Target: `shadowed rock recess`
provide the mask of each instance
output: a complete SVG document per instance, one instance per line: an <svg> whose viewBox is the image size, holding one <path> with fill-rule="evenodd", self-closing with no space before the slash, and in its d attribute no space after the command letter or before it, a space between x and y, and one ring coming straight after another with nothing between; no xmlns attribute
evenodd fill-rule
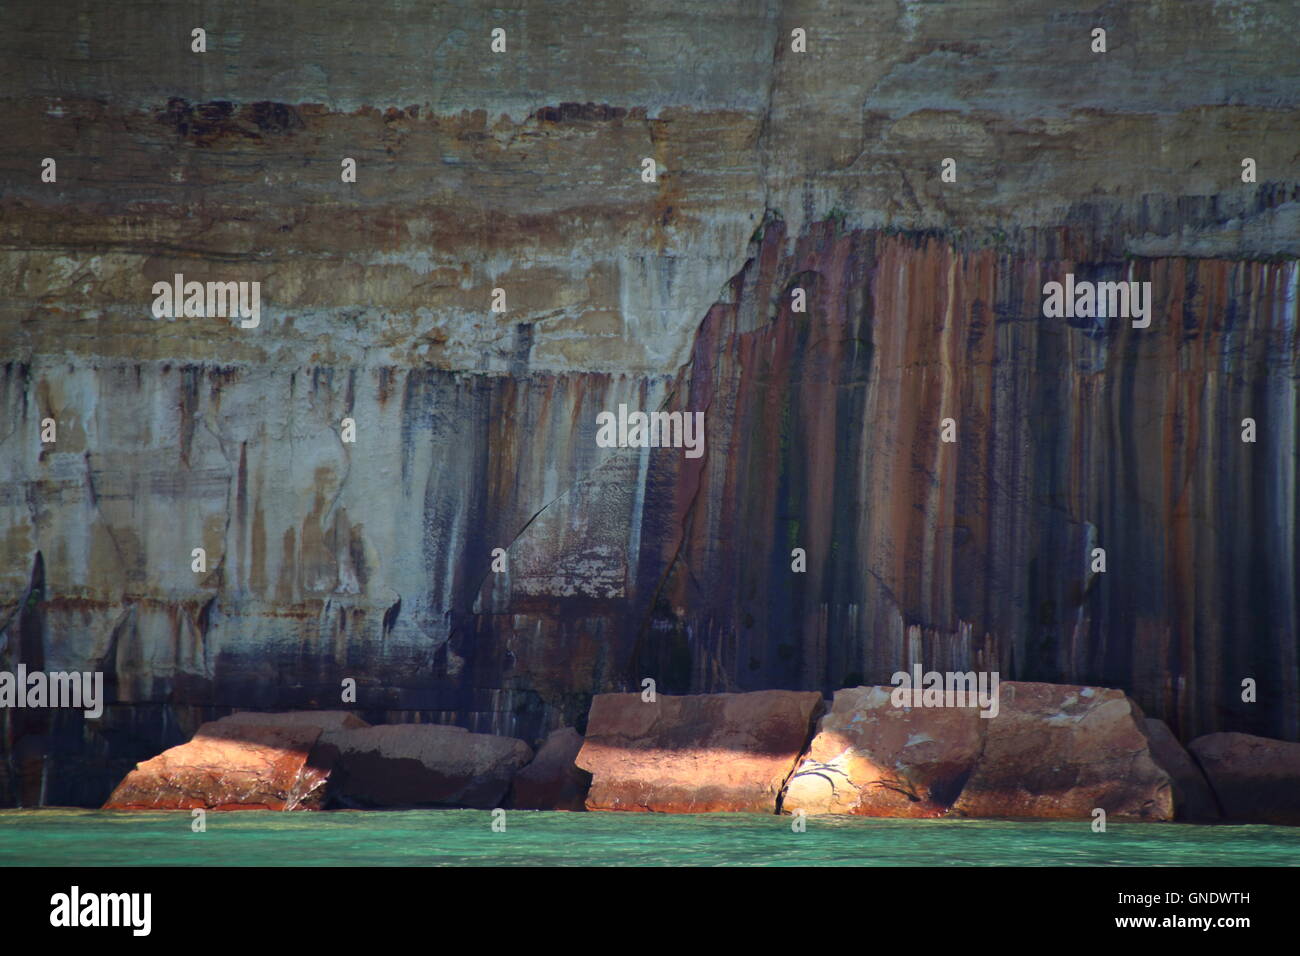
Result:
<svg viewBox="0 0 1300 956"><path fill-rule="evenodd" d="M664 695L885 685L897 669L998 670L1004 679L1120 688L1182 740L1217 732L1300 739L1297 579L1297 258L1300 254L1300 76L1293 3L1162 0L1122 5L714 0L433 5L340 1L194 9L160 0L116 5L9 0L0 18L0 669L103 670L107 705L99 721L74 710L0 710L0 803L101 805L129 770L233 710L352 709L369 723L443 723L538 743L553 729L585 726L593 694L638 691L649 676ZM598 447L596 415L619 407L705 412L705 454ZM1043 318L1043 283L1075 278L1151 282L1152 322ZM153 282L260 281L261 323L152 315ZM193 27L207 29L208 53L189 52ZM1108 53L1089 50L1094 26L1108 29ZM492 28L507 29L507 53L488 51ZM41 419L57 420L57 443L41 444ZM790 52L792 29L807 30L808 53ZM1106 573L1090 573L1092 548L1106 548ZM356 183L339 181L344 157L357 160ZM41 182L42 158L57 160L57 182ZM806 550L807 572L791 573L791 549ZM356 444L340 441L342 419L356 420ZM343 679L356 680L356 703L340 703ZM1242 679L1258 681L1257 702L1242 702ZM955 420L957 442L940 442L942 419Z"/></svg>

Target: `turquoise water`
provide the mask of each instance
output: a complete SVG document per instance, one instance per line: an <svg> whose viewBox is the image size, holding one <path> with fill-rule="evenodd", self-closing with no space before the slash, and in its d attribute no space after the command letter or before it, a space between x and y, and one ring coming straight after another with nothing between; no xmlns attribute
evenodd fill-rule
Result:
<svg viewBox="0 0 1300 956"><path fill-rule="evenodd" d="M505 832L493 832L490 812L466 810L387 812L290 813L252 811L208 814L206 833L192 833L190 813L136 813L69 810L0 811L0 865L332 866L407 865L676 865L721 866L845 865L1300 866L1300 828L1112 823L1105 834L1092 833L1089 822L922 820L809 817L806 832L792 833L790 817L731 814L681 815L507 811Z"/></svg>

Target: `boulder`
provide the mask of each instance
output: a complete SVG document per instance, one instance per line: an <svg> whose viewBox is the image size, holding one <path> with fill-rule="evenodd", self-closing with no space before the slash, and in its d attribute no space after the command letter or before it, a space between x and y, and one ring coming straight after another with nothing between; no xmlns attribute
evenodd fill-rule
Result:
<svg viewBox="0 0 1300 956"><path fill-rule="evenodd" d="M572 726L550 732L535 757L514 779L513 806L519 809L585 811L585 801L593 775L577 767L575 760L583 746L583 738Z"/></svg>
<svg viewBox="0 0 1300 956"><path fill-rule="evenodd" d="M1170 776L1173 789L1176 819L1189 822L1208 822L1218 820L1221 815L1213 792L1203 772L1163 721L1153 718L1146 718L1145 725L1153 759Z"/></svg>
<svg viewBox="0 0 1300 956"><path fill-rule="evenodd" d="M1300 744L1241 733L1213 733L1193 740L1188 748L1204 771L1226 818L1233 821L1282 825L1300 825Z"/></svg>
<svg viewBox="0 0 1300 956"><path fill-rule="evenodd" d="M331 731L322 734L314 760L333 768L330 784L330 801L353 807L404 807L437 806L489 809L499 806L517 771L532 759L532 749L522 740L486 734L472 733L461 727L427 724L403 724Z"/></svg>
<svg viewBox="0 0 1300 956"><path fill-rule="evenodd" d="M192 739L136 766L113 792L103 809L144 810L178 810L199 808L218 810L264 809L276 810L319 809L323 801L329 768L315 763L312 752L321 733L318 727L275 725L219 721L203 724Z"/></svg>
<svg viewBox="0 0 1300 956"><path fill-rule="evenodd" d="M577 766L593 774L586 805L589 810L774 813L784 784L806 746L823 703L819 693L773 690L745 693L658 697L649 703L636 693L599 695L594 697Z"/></svg>
<svg viewBox="0 0 1300 956"><path fill-rule="evenodd" d="M311 711L273 712L240 711L219 719L215 723L224 725L301 726L315 727L321 732L350 729L359 729L369 727L368 723L350 711Z"/></svg>
<svg viewBox="0 0 1300 956"><path fill-rule="evenodd" d="M892 686L846 688L835 693L829 712L823 717L808 753L790 779L783 800L783 809L814 814L837 813L884 817L931 817L945 814L962 789L983 748L986 727L993 720L981 718L977 707L894 707L891 701Z"/></svg>
<svg viewBox="0 0 1300 956"><path fill-rule="evenodd" d="M1170 777L1153 759L1141 709L1120 690L1081 686L1003 681L999 716L988 720L983 751L953 808L955 814L970 817L1050 818L1090 818L1095 807L1104 809L1110 819L1173 820L1173 795Z"/></svg>

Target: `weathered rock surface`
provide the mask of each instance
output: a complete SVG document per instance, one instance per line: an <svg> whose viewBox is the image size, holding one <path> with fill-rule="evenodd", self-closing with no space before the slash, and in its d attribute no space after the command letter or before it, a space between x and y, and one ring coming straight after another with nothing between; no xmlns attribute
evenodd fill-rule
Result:
<svg viewBox="0 0 1300 956"><path fill-rule="evenodd" d="M1205 773L1227 820L1282 825L1300 825L1300 744L1238 733L1209 734L1192 741L1188 748Z"/></svg>
<svg viewBox="0 0 1300 956"><path fill-rule="evenodd" d="M1202 770L1164 722L1154 718L1146 718L1145 726L1152 758L1170 776L1174 798L1176 819L1189 822L1211 822L1219 819L1221 815L1215 796Z"/></svg>
<svg viewBox="0 0 1300 956"><path fill-rule="evenodd" d="M103 809L124 810L172 810L200 808L218 810L275 810L318 809L322 806L329 769L312 762L312 750L321 734L318 727L223 721L204 724L193 739L138 765L113 792Z"/></svg>
<svg viewBox="0 0 1300 956"><path fill-rule="evenodd" d="M951 811L959 816L982 817L1090 818L1095 807L1106 811L1108 819L1173 820L1174 800L1170 776L1153 760L1141 710L1121 691L1102 688L1014 682L1002 683L1000 714L988 722L983 752Z"/></svg>
<svg viewBox="0 0 1300 956"><path fill-rule="evenodd" d="M500 806L514 776L534 756L530 747L521 740L468 732L464 728L439 725L389 725L324 733L314 759L333 767L329 800L348 806L371 807L465 807L487 809Z"/></svg>
<svg viewBox="0 0 1300 956"><path fill-rule="evenodd" d="M836 813L883 817L928 817L944 815L957 797L980 756L989 719L979 717L979 708L894 707L890 698L891 687L874 686L843 689L835 693L831 710L822 718L808 753L788 782L782 804L786 811L802 810L810 814Z"/></svg>
<svg viewBox="0 0 1300 956"><path fill-rule="evenodd" d="M538 750L534 759L515 776L512 793L512 805L518 809L583 811L592 775L578 767L575 762L583 744L583 737L572 727L552 731Z"/></svg>
<svg viewBox="0 0 1300 956"><path fill-rule="evenodd" d="M358 679L358 706L373 722L437 721L530 740L582 720L593 694L634 689L648 675L668 694L876 685L913 658L940 669L998 668L1006 678L1119 685L1185 739L1222 729L1300 738L1296 535L1300 84L1291 1L1168 0L1067 10L1051 0L890 3L596 0L572 18L546 0L464 4L434 19L407 3L336 0L214 19L207 54L189 52L190 12L165 0L140 0L128 16L82 2L75 17L52 17L41 0L7 0L0 16L0 665L103 670L110 704L99 722L72 712L1 715L0 798L98 806L126 771L224 710L329 707L346 676ZM706 456L597 447L596 414L662 405L708 411ZM1152 282L1152 324L1042 318L1042 284L1067 274ZM151 285L178 272L195 281L261 281L263 315L255 330L221 318L154 318ZM1230 693L1253 672L1268 674L1257 705ZM490 29L505 23L510 53L487 53ZM1109 28L1113 52L1092 54L1090 29ZM792 27L808 29L809 53L790 52ZM341 158L358 160L357 182L340 182ZM1108 573L1088 571L1096 546L1107 549ZM57 182L41 182L41 158L58 159ZM939 442L942 418L955 418L958 442ZM490 573L495 547L508 551L508 573ZM1241 181L1242 157L1257 161L1258 183ZM339 441L343 418L357 422L357 444ZM1239 441L1243 418L1257 421L1258 442ZM58 421L57 443L40 442L43 419ZM938 177L942 158L956 158L957 182ZM807 573L789 572L794 547L806 551ZM645 157L660 164L656 183L639 178ZM207 549L207 571L190 570L194 547ZM492 289L505 289L507 312L491 312ZM808 311L791 310L793 288L808 292Z"/></svg>
<svg viewBox="0 0 1300 956"><path fill-rule="evenodd" d="M708 812L774 813L781 790L809 740L814 722L824 704L819 693L761 691L748 693L681 696L658 695L653 702L644 701L639 693L599 695L594 698L577 766L593 775L586 803L587 809L691 813Z"/></svg>
<svg viewBox="0 0 1300 956"><path fill-rule="evenodd" d="M1144 720L1136 706L1120 691L1101 688L1005 682L998 715L987 719L974 707L894 707L889 686L848 688L837 692L831 710L823 718L807 755L790 779L783 800L784 810L889 817L928 817L948 814L985 817L1089 817L1096 806L1122 818L1168 819L1176 806L1181 819L1216 819L1213 797L1199 771L1163 723Z"/></svg>

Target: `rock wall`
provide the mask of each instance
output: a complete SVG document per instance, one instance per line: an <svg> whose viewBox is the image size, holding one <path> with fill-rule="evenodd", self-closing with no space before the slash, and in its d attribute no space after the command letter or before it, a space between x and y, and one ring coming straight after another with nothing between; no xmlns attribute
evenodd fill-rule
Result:
<svg viewBox="0 0 1300 956"><path fill-rule="evenodd" d="M1296 518L1300 87L1290 4L1162 0L1123 10L1050 2L594 2L573 10L534 0L513 7L327 3L192 11L158 0L120 8L14 0L0 14L0 664L105 671L110 704L99 722L68 712L3 711L0 801L99 804L128 769L233 708L338 708L343 678L358 681L357 707L371 722L432 721L532 740L585 719L591 696L656 680L665 694L878 684L906 665L999 668L1007 678L1121 686L1183 738L1221 730L1300 738ZM1041 284L1066 275L1152 281L1152 326L1043 319ZM706 455L598 448L595 415L619 406L706 411ZM262 321L254 330L222 318L153 318L151 286L178 273L193 281L261 281ZM1105 546L1109 570L1092 576L1087 555ZM1240 702L1242 678L1260 681L1258 703ZM1257 419L1258 443L1239 441L1241 418ZM958 442L938 442L943 417L957 421ZM1094 26L1108 29L1108 52L1088 48ZM41 182L41 158L57 159L58 182ZM189 51L195 26L208 30L207 53ZM791 311L792 288L808 290L809 312ZM342 158L357 159L357 182L340 182ZM339 440L343 417L357 421L357 444ZM489 51L492 28L507 30L506 53ZM792 29L807 30L808 53L791 52ZM806 549L807 573L790 573L794 547ZM40 442L45 417L58 421L57 443ZM207 572L191 571L192 548L206 548ZM506 549L509 570L493 574L492 549ZM1257 161L1258 183L1240 179L1245 156ZM943 158L956 159L957 182L940 180Z"/></svg>

